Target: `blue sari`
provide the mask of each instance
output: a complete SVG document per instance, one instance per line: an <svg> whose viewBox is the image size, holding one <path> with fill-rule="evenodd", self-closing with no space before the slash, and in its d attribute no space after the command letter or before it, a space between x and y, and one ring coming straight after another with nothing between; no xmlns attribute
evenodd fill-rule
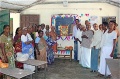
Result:
<svg viewBox="0 0 120 79"><path fill-rule="evenodd" d="M22 53L24 54L28 54L29 56L28 60L29 59L34 59L34 48L32 44L25 44L23 41L22 43ZM24 69L34 71L35 69L35 67L30 65L24 64Z"/></svg>
<svg viewBox="0 0 120 79"><path fill-rule="evenodd" d="M44 39L45 39L47 44L49 47L46 49L47 53L47 60L48 64L52 64L54 61L54 55L52 47L53 43L54 43L51 37L49 37L45 36Z"/></svg>

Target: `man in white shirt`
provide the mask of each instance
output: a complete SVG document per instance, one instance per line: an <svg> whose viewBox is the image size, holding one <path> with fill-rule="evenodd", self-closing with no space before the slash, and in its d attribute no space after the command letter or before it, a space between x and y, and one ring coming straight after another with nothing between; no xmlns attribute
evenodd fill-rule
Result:
<svg viewBox="0 0 120 79"><path fill-rule="evenodd" d="M78 45L78 59L80 63L81 51L81 47L82 37L81 39L82 33L82 25L80 24L78 24L78 28L76 36Z"/></svg>
<svg viewBox="0 0 120 79"><path fill-rule="evenodd" d="M77 60L78 60L78 48L77 39L77 35L76 37L78 28L77 26L79 23L79 19L76 19L75 21L76 25L73 27L73 31L74 43L74 59Z"/></svg>
<svg viewBox="0 0 120 79"><path fill-rule="evenodd" d="M98 25L95 23L94 25L93 23L94 33L94 34L91 46L92 47L91 54L91 72L95 72L98 71L98 59L100 47L100 45L102 37L102 31L98 29Z"/></svg>

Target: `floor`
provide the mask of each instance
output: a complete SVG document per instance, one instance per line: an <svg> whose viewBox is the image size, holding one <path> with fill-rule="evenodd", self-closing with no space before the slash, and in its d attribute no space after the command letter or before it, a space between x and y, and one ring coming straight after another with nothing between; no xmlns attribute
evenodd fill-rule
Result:
<svg viewBox="0 0 120 79"><path fill-rule="evenodd" d="M47 74L47 79L105 79L105 77L101 78L100 77L96 77L98 73L92 73L91 74L90 69L84 68L83 67L79 65L77 61L72 60L72 62L68 61L70 60L59 59L55 59L55 61L52 65L48 65ZM43 78L39 78L43 76L43 74L41 72L37 74L37 79L45 79ZM33 75L34 77L36 76L34 75ZM35 77L34 79L36 79Z"/></svg>

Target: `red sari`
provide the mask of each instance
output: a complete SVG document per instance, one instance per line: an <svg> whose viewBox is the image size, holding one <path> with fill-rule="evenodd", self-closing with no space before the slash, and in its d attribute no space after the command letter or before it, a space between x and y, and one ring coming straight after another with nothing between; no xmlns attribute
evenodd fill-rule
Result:
<svg viewBox="0 0 120 79"><path fill-rule="evenodd" d="M15 53L19 53L22 52L22 47L21 36L17 35L14 36L14 41ZM19 62L17 62L15 63L17 68L23 68L23 64Z"/></svg>

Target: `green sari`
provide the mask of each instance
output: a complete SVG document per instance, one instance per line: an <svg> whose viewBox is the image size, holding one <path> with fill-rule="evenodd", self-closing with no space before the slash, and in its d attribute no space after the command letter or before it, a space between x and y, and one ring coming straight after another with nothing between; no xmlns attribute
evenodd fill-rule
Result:
<svg viewBox="0 0 120 79"><path fill-rule="evenodd" d="M1 42L5 44L5 52L7 56L8 60L9 67L11 68L15 68L15 64L14 53L13 46L12 39L9 35L8 37L3 34L0 36Z"/></svg>

